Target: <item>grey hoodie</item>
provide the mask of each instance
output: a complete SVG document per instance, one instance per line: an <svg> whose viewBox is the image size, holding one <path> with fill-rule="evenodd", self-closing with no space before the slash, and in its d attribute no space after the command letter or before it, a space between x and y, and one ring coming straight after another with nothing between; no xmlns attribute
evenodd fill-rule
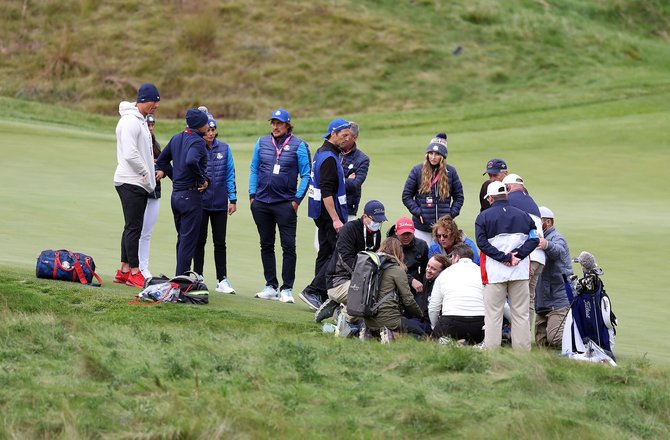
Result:
<svg viewBox="0 0 670 440"><path fill-rule="evenodd" d="M116 127L117 147L117 166L114 176L114 185L130 184L142 187L149 193L155 189L154 161L151 135L145 119L139 111L134 103L124 101L119 104L119 113L121 117Z"/></svg>

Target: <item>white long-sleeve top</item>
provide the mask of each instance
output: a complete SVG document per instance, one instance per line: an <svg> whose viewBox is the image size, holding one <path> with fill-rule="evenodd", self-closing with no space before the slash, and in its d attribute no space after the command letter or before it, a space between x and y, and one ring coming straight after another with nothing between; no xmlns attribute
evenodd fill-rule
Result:
<svg viewBox="0 0 670 440"><path fill-rule="evenodd" d="M155 188L154 161L152 139L145 119L134 103L124 101L119 104L119 113L121 117L116 127L117 147L117 166L114 176L114 181L116 185L126 183L142 187L148 192L152 192Z"/></svg>
<svg viewBox="0 0 670 440"><path fill-rule="evenodd" d="M460 258L457 262L443 271L436 280L433 287L428 307L428 312L432 327L434 328L440 315L463 316L484 316L483 286L480 269L470 258Z"/></svg>

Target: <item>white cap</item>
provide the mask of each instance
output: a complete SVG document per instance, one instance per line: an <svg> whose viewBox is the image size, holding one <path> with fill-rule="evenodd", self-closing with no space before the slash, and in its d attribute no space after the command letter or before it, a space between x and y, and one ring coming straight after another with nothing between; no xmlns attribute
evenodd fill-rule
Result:
<svg viewBox="0 0 670 440"><path fill-rule="evenodd" d="M502 183L507 184L519 184L524 185L524 182L522 178L517 174L511 173L513 174L508 174L502 181Z"/></svg>
<svg viewBox="0 0 670 440"><path fill-rule="evenodd" d="M498 195L505 194L507 193L505 185L501 182L497 181L494 181L488 184L486 195L483 197L486 198L490 196L494 196Z"/></svg>
<svg viewBox="0 0 670 440"><path fill-rule="evenodd" d="M540 206L539 209L541 216L541 218L549 218L554 219L554 213L548 208L544 206Z"/></svg>

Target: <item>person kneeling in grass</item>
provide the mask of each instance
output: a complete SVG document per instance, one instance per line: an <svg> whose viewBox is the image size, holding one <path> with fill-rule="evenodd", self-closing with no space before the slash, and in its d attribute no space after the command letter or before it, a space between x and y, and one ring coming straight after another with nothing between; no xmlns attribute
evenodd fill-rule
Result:
<svg viewBox="0 0 670 440"><path fill-rule="evenodd" d="M402 243L395 237L389 237L381 245L378 253L391 260L393 264L384 270L380 278L376 300L379 301L389 293L395 290L396 294L391 296L379 306L378 313L374 316L365 318L365 324L366 330L361 333L364 339L366 335L380 333L382 343L390 343L398 333L409 333L418 338L425 338L426 334L421 327L404 316L401 310L401 305L414 317L421 318L423 313L415 301L410 289L403 261Z"/></svg>
<svg viewBox="0 0 670 440"><path fill-rule="evenodd" d="M473 252L470 246L464 243L460 243L453 246L451 253L451 265L440 274L434 284L428 307L428 311L433 332L432 337L436 339L447 337L455 340L462 344L468 343L473 344L482 342L484 338L484 317L485 313L483 297L483 286L479 266L473 262Z"/></svg>

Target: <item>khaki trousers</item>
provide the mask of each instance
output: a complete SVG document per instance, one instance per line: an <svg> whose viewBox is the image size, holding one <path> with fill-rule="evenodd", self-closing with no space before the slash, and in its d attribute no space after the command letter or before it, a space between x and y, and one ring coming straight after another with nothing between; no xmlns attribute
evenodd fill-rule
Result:
<svg viewBox="0 0 670 440"><path fill-rule="evenodd" d="M535 340L538 346L545 347L549 346L559 348L562 346L562 338L565 320L565 318L569 310L569 307L559 309L537 314L535 324Z"/></svg>
<svg viewBox="0 0 670 440"><path fill-rule="evenodd" d="M484 342L487 350L500 348L502 336L503 306L508 297L511 314L511 329L512 345L514 349L529 351L531 347L529 316L529 280L517 280L499 283L491 283L484 286L485 326L485 337Z"/></svg>
<svg viewBox="0 0 670 440"><path fill-rule="evenodd" d="M327 290L328 298L342 305L341 312L347 322L355 322L359 319L355 319L348 315L346 311L346 307L348 296L348 292L351 281L349 280L335 287Z"/></svg>
<svg viewBox="0 0 670 440"><path fill-rule="evenodd" d="M535 261L531 261L530 267L529 290L530 295L529 310L529 319L531 331L534 327L535 311L535 293L538 282L544 267L544 265L540 263Z"/></svg>

